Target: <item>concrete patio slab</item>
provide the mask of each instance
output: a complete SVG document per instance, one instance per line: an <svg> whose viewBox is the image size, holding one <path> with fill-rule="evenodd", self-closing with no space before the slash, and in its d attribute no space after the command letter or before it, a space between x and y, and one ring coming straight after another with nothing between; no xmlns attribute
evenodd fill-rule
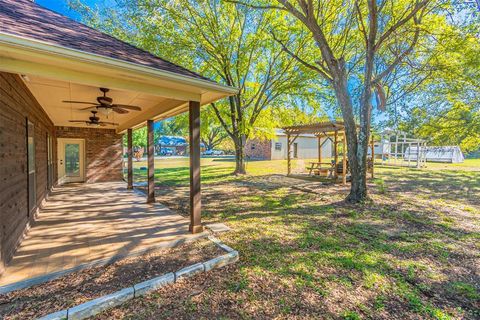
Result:
<svg viewBox="0 0 480 320"><path fill-rule="evenodd" d="M107 183L79 184L70 184L55 188L45 206L40 212L37 220L28 233L0 279L0 287L34 278L38 279L53 273L62 274L62 271L73 269L79 266L93 264L97 261L107 261L113 257L122 257L160 247L169 247L207 235L207 231L201 234L193 235L188 231L189 221L160 204L147 204L146 199L136 192L126 189L126 182L109 182Z"/></svg>
<svg viewBox="0 0 480 320"><path fill-rule="evenodd" d="M205 227L214 233L218 233L227 232L231 230L231 228L226 225L222 223L215 223L211 224L205 225Z"/></svg>

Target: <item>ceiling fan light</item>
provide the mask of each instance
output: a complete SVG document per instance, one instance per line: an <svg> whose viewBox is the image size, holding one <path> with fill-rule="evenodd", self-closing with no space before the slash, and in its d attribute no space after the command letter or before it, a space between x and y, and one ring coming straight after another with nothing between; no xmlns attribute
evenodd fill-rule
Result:
<svg viewBox="0 0 480 320"><path fill-rule="evenodd" d="M111 108L99 107L98 106L99 111L106 116L108 116L112 111L112 109Z"/></svg>

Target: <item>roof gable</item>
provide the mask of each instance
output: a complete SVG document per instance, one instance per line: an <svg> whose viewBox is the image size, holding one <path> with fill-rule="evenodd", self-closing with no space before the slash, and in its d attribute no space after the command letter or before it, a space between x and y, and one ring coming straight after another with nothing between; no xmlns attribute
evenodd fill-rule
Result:
<svg viewBox="0 0 480 320"><path fill-rule="evenodd" d="M188 77L214 82L196 73L165 60L129 44L43 7L29 0L0 0L0 33L6 33L43 42L84 52L120 60L169 72Z"/></svg>

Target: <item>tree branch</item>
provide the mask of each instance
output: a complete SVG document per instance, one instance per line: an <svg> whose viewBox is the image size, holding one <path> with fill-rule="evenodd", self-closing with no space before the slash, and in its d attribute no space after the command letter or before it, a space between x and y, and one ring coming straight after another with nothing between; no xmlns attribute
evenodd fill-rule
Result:
<svg viewBox="0 0 480 320"><path fill-rule="evenodd" d="M416 31L415 32L414 37L409 47L404 51L396 57L396 58L385 70L375 77L372 83L374 85L380 82L382 78L383 78L392 72L392 70L396 68L402 61L413 49L418 40L420 31L421 30L417 27Z"/></svg>
<svg viewBox="0 0 480 320"><path fill-rule="evenodd" d="M287 48L287 46L280 40L276 37L273 31L271 33L274 40L278 42L282 47L283 50L300 63L306 67L317 72L318 73L328 81L330 82L332 81L332 77L324 71L321 69L309 63L302 59L296 54Z"/></svg>
<svg viewBox="0 0 480 320"><path fill-rule="evenodd" d="M376 51L380 48L384 41L388 39L390 35L413 18L418 12L428 4L431 0L424 0L420 2L417 1L417 2L411 12L404 17L404 18L399 20L398 22L393 25L382 34L379 39L375 45L375 51Z"/></svg>
<svg viewBox="0 0 480 320"><path fill-rule="evenodd" d="M234 137L233 133L227 128L229 128L227 124L226 124L219 111L217 108L215 103L211 103L211 105L217 117L222 125L229 136L233 139Z"/></svg>

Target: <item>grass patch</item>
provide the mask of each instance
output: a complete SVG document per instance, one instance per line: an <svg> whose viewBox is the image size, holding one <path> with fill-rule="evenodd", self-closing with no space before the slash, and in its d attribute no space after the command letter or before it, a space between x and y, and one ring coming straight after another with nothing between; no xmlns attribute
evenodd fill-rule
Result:
<svg viewBox="0 0 480 320"><path fill-rule="evenodd" d="M221 235L222 240L240 252L240 261L231 268L211 273L155 300L160 311L169 310L172 318L188 314L201 318L338 318L348 319L385 318L478 319L479 279L473 263L480 253L480 227L477 213L480 207L480 161L467 160L464 164L429 164L425 170L376 166L376 180L369 180L369 190L373 201L357 206L342 202L349 190L339 185L323 185L312 179L285 178L286 161L257 161L248 163L248 176L230 176L235 163L231 159L205 159L201 161L202 169L204 222L225 222L233 231ZM155 178L159 188L166 191L158 195L158 199L179 212L188 213L188 159L165 160L157 160ZM194 300L195 311L190 303L180 304L195 286L202 288L201 300ZM133 305L126 307L123 314L135 314ZM136 178L144 177L137 167ZM313 192L304 192L300 189L309 189Z"/></svg>

